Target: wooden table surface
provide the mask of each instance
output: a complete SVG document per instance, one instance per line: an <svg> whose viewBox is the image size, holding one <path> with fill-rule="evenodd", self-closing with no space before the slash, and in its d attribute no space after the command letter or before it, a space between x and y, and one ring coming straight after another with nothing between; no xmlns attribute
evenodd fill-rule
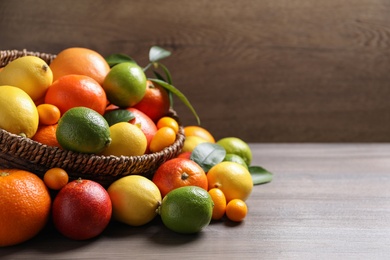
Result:
<svg viewBox="0 0 390 260"><path fill-rule="evenodd" d="M254 164L262 166L275 174L272 183L256 186L248 201L249 213L244 222L237 224L226 222L213 222L198 235L180 235L167 230L158 219L145 226L136 228L113 223L101 236L90 241L74 241L63 238L50 225L38 236L24 244L0 249L0 259L166 259L212 259L305 259L387 259L390 254L390 144L251 144L254 154Z"/></svg>

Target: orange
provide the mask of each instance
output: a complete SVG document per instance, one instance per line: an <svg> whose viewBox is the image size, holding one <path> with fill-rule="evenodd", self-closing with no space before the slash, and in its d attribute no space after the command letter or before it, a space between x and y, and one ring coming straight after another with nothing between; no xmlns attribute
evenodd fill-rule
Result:
<svg viewBox="0 0 390 260"><path fill-rule="evenodd" d="M195 162L191 160L183 158L175 158L162 163L155 173L152 179L152 181L156 184L160 191L163 198L168 192L174 189L185 186L197 186L206 190L208 189L208 184L206 174L202 168Z"/></svg>
<svg viewBox="0 0 390 260"><path fill-rule="evenodd" d="M146 92L142 100L133 107L138 109L147 115L155 122L156 122L162 117L167 115L169 111L170 105L170 99L167 90L161 86L149 80L147 80Z"/></svg>
<svg viewBox="0 0 390 260"><path fill-rule="evenodd" d="M225 214L227 202L226 203L226 198L224 194L220 189L216 188L213 188L208 191L214 203L214 205L212 217L213 220L220 220Z"/></svg>
<svg viewBox="0 0 390 260"><path fill-rule="evenodd" d="M157 130L157 131L151 140L149 148L151 152L158 152L171 145L175 142L176 138L176 134L175 132L172 128L168 127L163 127Z"/></svg>
<svg viewBox="0 0 390 260"><path fill-rule="evenodd" d="M171 117L166 116L161 118L160 118L157 123L157 128L159 129L165 126L172 128L175 132L177 134L179 130L179 126L177 121Z"/></svg>
<svg viewBox="0 0 390 260"><path fill-rule="evenodd" d="M66 171L61 168L51 168L44 173L43 180L44 182L47 187L54 190L59 190L67 184L69 180L69 177Z"/></svg>
<svg viewBox="0 0 390 260"><path fill-rule="evenodd" d="M31 139L40 143L50 146L61 147L57 140L56 135L56 131L58 124L53 124L55 125L43 125L39 126L37 131L33 137Z"/></svg>
<svg viewBox="0 0 390 260"><path fill-rule="evenodd" d="M214 138L209 131L202 127L198 126L187 126L185 127L184 128L184 133L186 137L191 136L197 136L211 143L215 143L215 139Z"/></svg>
<svg viewBox="0 0 390 260"><path fill-rule="evenodd" d="M93 50L85 48L75 47L65 49L58 53L55 59L51 62L50 67L53 73L53 81L54 81L65 75L74 74L89 76L95 80L100 84L102 84L106 75L107 75L110 70L110 68L104 57L97 52Z"/></svg>
<svg viewBox="0 0 390 260"><path fill-rule="evenodd" d="M50 104L57 106L62 114L63 114L71 108L83 106L84 107L90 108L102 115L105 111L107 103L107 98L104 89L93 79L87 76L81 75L66 75L56 80L49 88L45 96L45 103Z"/></svg>
<svg viewBox="0 0 390 260"><path fill-rule="evenodd" d="M240 222L241 221L246 217L248 210L246 203L242 200L238 199L234 199L230 201L229 201L226 207L226 215L228 218L229 219L236 222Z"/></svg>
<svg viewBox="0 0 390 260"><path fill-rule="evenodd" d="M41 104L37 106L37 107L39 118L39 124L44 125L49 125L56 124L60 118L61 117L61 113L59 109L55 105L49 104Z"/></svg>
<svg viewBox="0 0 390 260"><path fill-rule="evenodd" d="M1 169L0 174L0 247L15 245L31 239L43 229L47 222L50 216L51 198L47 188L42 180L33 173L21 170L13 169Z"/></svg>

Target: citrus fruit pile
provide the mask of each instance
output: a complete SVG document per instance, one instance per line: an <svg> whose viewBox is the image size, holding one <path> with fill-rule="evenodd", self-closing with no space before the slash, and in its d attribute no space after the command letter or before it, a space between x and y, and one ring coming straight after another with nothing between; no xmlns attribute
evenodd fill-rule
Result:
<svg viewBox="0 0 390 260"><path fill-rule="evenodd" d="M243 221L247 214L248 208L245 201L249 198L254 185L271 181L273 175L261 167L252 165L252 152L247 143L236 137L227 137L216 141L209 131L198 125L184 127L185 141L180 154L175 158L163 162L150 178L139 175L128 175L118 179L106 187L91 179L70 180L67 172L60 168L51 168L40 178L32 172L16 169L0 169L0 194L2 198L0 205L0 247L18 244L30 239L39 233L52 217L53 226L65 237L76 240L84 240L98 236L107 228L110 221L118 221L130 226L139 226L147 224L158 216L166 228L175 232L187 234L199 232L213 221L228 220L238 222ZM197 114L183 94L171 85L171 77L167 69L158 61L170 54L160 47L153 47L150 53L150 64L143 69L128 56L114 55L104 58L97 52L84 48L68 48L59 53L50 64L37 57L27 56L16 59L0 70L0 128L47 145L77 152L107 156L137 156L161 151L174 143L180 127L177 121L169 115L172 94L176 94L190 109L199 121ZM148 79L144 71L150 67L162 66L166 78L155 72L159 79Z"/></svg>

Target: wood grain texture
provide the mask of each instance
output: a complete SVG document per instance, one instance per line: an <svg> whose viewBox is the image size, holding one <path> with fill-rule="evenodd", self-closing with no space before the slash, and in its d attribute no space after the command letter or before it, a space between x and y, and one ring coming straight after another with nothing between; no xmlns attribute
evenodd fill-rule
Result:
<svg viewBox="0 0 390 260"><path fill-rule="evenodd" d="M0 1L0 49L25 49L55 53L69 46L85 46L96 50L105 55L120 52L130 55L142 65L146 65L149 48L155 44L173 51L172 57L164 61L173 75L174 85L187 95L202 119L202 125L210 130L218 139L227 136L238 136L249 142L390 142L390 105L388 101L390 76L390 5L384 1L375 0L263 1L250 0L238 1L119 1L88 0L78 1L22 1ZM185 125L197 123L190 111L178 100L175 105Z"/></svg>
<svg viewBox="0 0 390 260"><path fill-rule="evenodd" d="M50 228L28 242L17 246L0 249L0 259L165 259L352 259L387 259L390 254L390 191L389 187L390 175L390 144L250 144L254 155L253 164L262 166L274 173L274 180L267 184L256 186L248 200L249 214L242 224L234 224L230 222L213 222L198 235L178 235L166 229L158 218L150 224L140 227L130 227L117 224L113 224L99 237L90 241L75 241L66 239Z"/></svg>

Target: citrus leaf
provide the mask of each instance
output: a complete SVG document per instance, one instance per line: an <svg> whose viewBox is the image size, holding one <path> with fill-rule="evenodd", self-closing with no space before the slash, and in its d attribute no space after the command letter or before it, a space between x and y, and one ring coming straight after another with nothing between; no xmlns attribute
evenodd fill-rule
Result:
<svg viewBox="0 0 390 260"><path fill-rule="evenodd" d="M273 178L273 174L265 169L259 166L249 166L248 169L252 177L252 178L254 185L262 184L264 183L271 182Z"/></svg>
<svg viewBox="0 0 390 260"><path fill-rule="evenodd" d="M104 114L104 117L109 125L110 126L120 122L128 122L136 117L134 115L132 112L125 109L117 109L115 110L109 111Z"/></svg>
<svg viewBox="0 0 390 260"><path fill-rule="evenodd" d="M156 83L160 85L166 89L170 92L176 95L191 111L195 117L197 121L198 125L200 125L200 119L195 110L189 101L185 96L185 95L172 85L164 81L157 79L150 79L149 77L149 80Z"/></svg>
<svg viewBox="0 0 390 260"><path fill-rule="evenodd" d="M160 63L157 63L161 68L164 72L166 76L167 79L166 82L172 85L173 84L171 75L167 67L164 65Z"/></svg>
<svg viewBox="0 0 390 260"><path fill-rule="evenodd" d="M221 146L217 144L213 143L204 142L197 145L194 149L191 154L190 159L194 161L201 166L202 169L206 172L208 172L210 168L211 168L218 163L222 162L226 155L226 153L225 149Z"/></svg>
<svg viewBox="0 0 390 260"><path fill-rule="evenodd" d="M149 52L149 59L151 63L153 63L170 56L171 54L171 52L160 47L156 46L152 46Z"/></svg>
<svg viewBox="0 0 390 260"><path fill-rule="evenodd" d="M131 62L136 63L135 60L128 56L124 54L112 54L105 58L105 59L111 68L116 65L120 63L127 62Z"/></svg>

